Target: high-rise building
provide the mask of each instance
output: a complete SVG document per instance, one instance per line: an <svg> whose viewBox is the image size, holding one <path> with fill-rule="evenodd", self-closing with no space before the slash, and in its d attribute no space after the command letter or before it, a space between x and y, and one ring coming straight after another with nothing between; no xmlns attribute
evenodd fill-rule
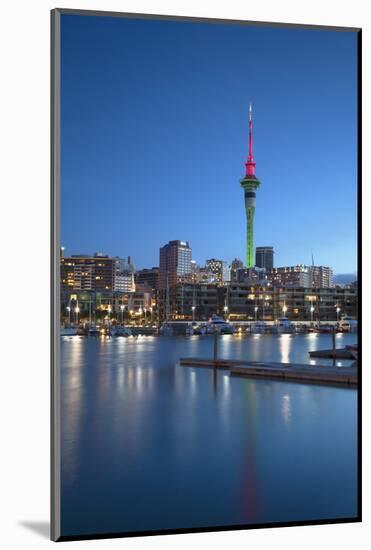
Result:
<svg viewBox="0 0 371 550"><path fill-rule="evenodd" d="M114 286L114 290L120 292L135 292L135 282L134 278L135 268L134 264L132 264L130 255L127 259L116 257L115 260L115 269Z"/></svg>
<svg viewBox="0 0 371 550"><path fill-rule="evenodd" d="M135 279L137 284L141 285L145 284L153 290L157 290L158 286L159 272L159 267L153 267L150 269L144 269L136 271Z"/></svg>
<svg viewBox="0 0 371 550"><path fill-rule="evenodd" d="M215 282L226 282L230 280L230 271L227 262L213 258L206 261L205 268L213 274L215 278Z"/></svg>
<svg viewBox="0 0 371 550"><path fill-rule="evenodd" d="M116 265L116 259L97 252L94 256L86 255L73 255L69 257L60 257L61 279L61 285L62 289L69 290L99 291L108 290L114 290L115 273Z"/></svg>
<svg viewBox="0 0 371 550"><path fill-rule="evenodd" d="M320 266L308 266L301 264L299 265L274 268L268 271L268 277L271 278L272 282L275 286L294 287L317 288L329 288L333 287L332 274L332 270L330 267Z"/></svg>
<svg viewBox="0 0 371 550"><path fill-rule="evenodd" d="M277 267L272 269L268 272L268 276L271 280L272 284L279 287L294 287L298 288L302 287L309 288L311 285L310 280L311 282L310 270L308 266L302 265L297 265L295 266L291 266Z"/></svg>
<svg viewBox="0 0 371 550"><path fill-rule="evenodd" d="M268 269L272 269L274 265L274 250L272 246L259 246L261 247L256 247L256 251L255 262L256 267Z"/></svg>
<svg viewBox="0 0 371 550"><path fill-rule="evenodd" d="M134 292L136 288L135 280L134 277L134 273L122 272L118 272L116 271L115 275L114 286L114 290L120 292Z"/></svg>
<svg viewBox="0 0 371 550"><path fill-rule="evenodd" d="M311 280L311 286L315 288L329 288L333 287L333 272L331 268L327 266L310 266Z"/></svg>
<svg viewBox="0 0 371 550"><path fill-rule="evenodd" d="M255 164L253 155L252 138L252 107L250 102L249 111L249 145L247 162L245 163L246 171L245 176L240 183L244 190L246 218L246 267L249 268L254 267L255 256L254 243L254 221L256 201L256 190L261 185L255 174Z"/></svg>
<svg viewBox="0 0 371 550"><path fill-rule="evenodd" d="M244 267L243 261L238 258L236 258L231 262L230 271L230 280L232 281L236 281L237 279L237 273L239 269L243 269Z"/></svg>
<svg viewBox="0 0 371 550"><path fill-rule="evenodd" d="M192 250L189 245L188 241L173 240L168 242L167 244L160 248L159 282L158 283L160 289L164 289L177 283L179 279L191 273L192 269L191 263L192 257Z"/></svg>

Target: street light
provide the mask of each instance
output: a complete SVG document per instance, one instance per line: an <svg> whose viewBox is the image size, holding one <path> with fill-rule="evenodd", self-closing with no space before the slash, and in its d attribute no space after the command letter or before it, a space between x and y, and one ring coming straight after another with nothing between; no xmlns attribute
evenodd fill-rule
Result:
<svg viewBox="0 0 371 550"><path fill-rule="evenodd" d="M226 305L225 304L224 309L225 317L227 317L228 313L228 306Z"/></svg>
<svg viewBox="0 0 371 550"><path fill-rule="evenodd" d="M258 306L255 306L254 310L255 314L255 321L256 323L257 319Z"/></svg>
<svg viewBox="0 0 371 550"><path fill-rule="evenodd" d="M339 316L341 309L340 307L336 307L337 319L338 322L339 320Z"/></svg>
<svg viewBox="0 0 371 550"><path fill-rule="evenodd" d="M194 323L195 320L195 311L196 307L193 305L191 309L192 309L192 319Z"/></svg>
<svg viewBox="0 0 371 550"><path fill-rule="evenodd" d="M78 305L75 308L76 320L76 324L78 324L78 316L80 309Z"/></svg>
<svg viewBox="0 0 371 550"><path fill-rule="evenodd" d="M123 314L125 307L124 305L120 305L121 315L121 322L123 325Z"/></svg>
<svg viewBox="0 0 371 550"><path fill-rule="evenodd" d="M68 313L68 323L71 324L71 307L69 306L67 306L66 309Z"/></svg>
<svg viewBox="0 0 371 550"><path fill-rule="evenodd" d="M141 325L142 308L143 307L139 307L139 324Z"/></svg>
<svg viewBox="0 0 371 550"><path fill-rule="evenodd" d="M314 307L315 306L311 305L310 310L311 318L311 322L313 322L313 317Z"/></svg>
<svg viewBox="0 0 371 550"><path fill-rule="evenodd" d="M286 314L287 310L287 308L286 304L285 304L282 309L283 309L283 313Z"/></svg>

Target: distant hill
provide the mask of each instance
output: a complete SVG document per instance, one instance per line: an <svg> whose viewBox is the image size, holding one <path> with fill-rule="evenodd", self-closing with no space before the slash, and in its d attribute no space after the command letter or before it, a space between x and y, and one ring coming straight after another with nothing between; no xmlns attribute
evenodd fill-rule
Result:
<svg viewBox="0 0 371 550"><path fill-rule="evenodd" d="M357 274L337 274L333 276L333 283L336 284L342 285L351 283L357 280Z"/></svg>

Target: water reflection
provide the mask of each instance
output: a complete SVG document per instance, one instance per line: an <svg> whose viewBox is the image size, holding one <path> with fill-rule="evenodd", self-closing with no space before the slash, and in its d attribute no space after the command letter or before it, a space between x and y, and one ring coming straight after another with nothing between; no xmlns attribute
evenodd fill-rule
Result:
<svg viewBox="0 0 371 550"><path fill-rule="evenodd" d="M290 334L283 334L281 335L280 336L280 362L287 363L291 362L290 361L290 353L292 342L292 335Z"/></svg>
<svg viewBox="0 0 371 550"><path fill-rule="evenodd" d="M88 532L199 527L273 521L293 521L333 517L351 517L356 511L356 394L355 390L274 381L231 378L227 371L184 367L178 364L179 357L190 356L211 357L213 344L212 338L173 338L84 339L61 341L62 369L62 520L64 534L79 534ZM284 335L277 337L220 338L220 356L308 362L308 350L313 339ZM324 347L327 341L318 337L319 346ZM344 344L355 340L344 335Z"/></svg>
<svg viewBox="0 0 371 550"><path fill-rule="evenodd" d="M288 423L290 419L291 415L291 404L290 395L286 394L282 396L282 415L285 422L286 423Z"/></svg>

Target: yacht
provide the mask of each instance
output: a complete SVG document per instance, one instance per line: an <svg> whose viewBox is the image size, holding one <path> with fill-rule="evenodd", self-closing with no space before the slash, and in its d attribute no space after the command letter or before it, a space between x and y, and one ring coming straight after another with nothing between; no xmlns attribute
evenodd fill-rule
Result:
<svg viewBox="0 0 371 550"><path fill-rule="evenodd" d="M356 332L358 327L358 323L357 320L352 317L347 316L343 316L345 317L342 317L338 324L339 328L342 332Z"/></svg>
<svg viewBox="0 0 371 550"><path fill-rule="evenodd" d="M112 335L116 337L127 337L132 336L132 331L127 327L121 327L119 326L112 329Z"/></svg>
<svg viewBox="0 0 371 550"><path fill-rule="evenodd" d="M250 328L250 332L254 334L258 334L265 333L267 329L267 324L262 320L258 321L257 321L251 324Z"/></svg>
<svg viewBox="0 0 371 550"><path fill-rule="evenodd" d="M316 329L317 334L318 333L332 333L337 332L337 329L335 325L323 323L319 323Z"/></svg>
<svg viewBox="0 0 371 550"><path fill-rule="evenodd" d="M169 323L165 322L166 323L162 324L159 330L160 335L164 335L167 336L172 335L174 334L174 330L172 326Z"/></svg>
<svg viewBox="0 0 371 550"><path fill-rule="evenodd" d="M220 317L214 314L208 322L208 327L211 333L217 331L223 334L231 334L234 332L233 327L231 324Z"/></svg>
<svg viewBox="0 0 371 550"><path fill-rule="evenodd" d="M277 321L276 328L277 326L277 332L280 334L294 333L295 331L295 325L286 317L279 317Z"/></svg>
<svg viewBox="0 0 371 550"><path fill-rule="evenodd" d="M73 336L77 335L77 328L75 327L61 327L60 332L60 336Z"/></svg>

